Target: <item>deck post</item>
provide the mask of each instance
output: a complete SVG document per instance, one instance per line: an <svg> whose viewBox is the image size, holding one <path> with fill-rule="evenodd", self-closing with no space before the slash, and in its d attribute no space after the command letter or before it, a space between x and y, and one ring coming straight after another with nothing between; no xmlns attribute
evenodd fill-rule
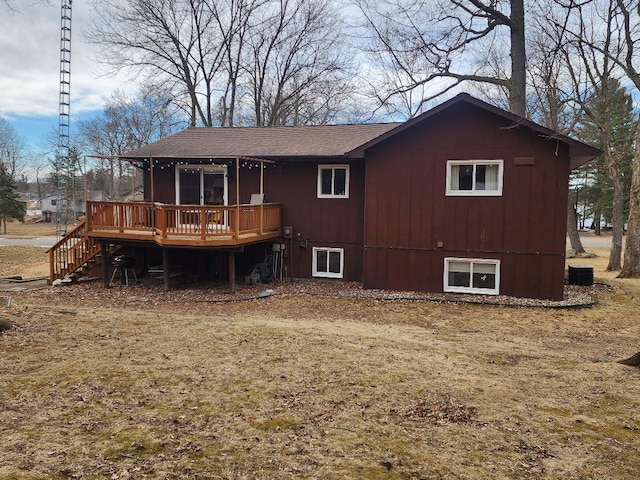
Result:
<svg viewBox="0 0 640 480"><path fill-rule="evenodd" d="M240 165L240 158L236 156L236 222L235 220L236 225L234 226L235 230L234 238L237 239L239 238L240 226L240 189L239 185Z"/></svg>
<svg viewBox="0 0 640 480"><path fill-rule="evenodd" d="M163 247L162 250L163 274L164 291L168 291L170 288L170 282L169 259L169 255L168 248Z"/></svg>
<svg viewBox="0 0 640 480"><path fill-rule="evenodd" d="M264 232L264 162L260 160L260 194L262 199L259 210L260 214L259 225L259 232L261 236Z"/></svg>
<svg viewBox="0 0 640 480"><path fill-rule="evenodd" d="M154 184L155 180L154 177L154 166L153 157L149 157L150 172L151 196L150 200L153 204L155 201L155 188Z"/></svg>
<svg viewBox="0 0 640 480"><path fill-rule="evenodd" d="M228 251L228 266L229 284L229 288L231 292L235 292L236 288L236 283L235 260L235 251Z"/></svg>
<svg viewBox="0 0 640 480"><path fill-rule="evenodd" d="M101 255L102 263L101 267L103 280L103 285L105 288L109 288L109 284L108 261L108 253L107 246L105 242L100 242Z"/></svg>

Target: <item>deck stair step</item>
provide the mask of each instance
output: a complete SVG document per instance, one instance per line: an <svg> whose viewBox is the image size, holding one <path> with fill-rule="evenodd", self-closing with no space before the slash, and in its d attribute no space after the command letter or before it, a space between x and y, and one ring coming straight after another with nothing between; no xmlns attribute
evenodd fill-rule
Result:
<svg viewBox="0 0 640 480"><path fill-rule="evenodd" d="M101 250L98 243L92 238L86 235L85 223L82 223L64 236L58 243L48 250L50 258L50 277L49 282L52 283L57 280L64 280L64 283L77 280L88 273L89 271L102 263L102 259ZM109 245L107 248L107 258L109 258L122 247L115 245Z"/></svg>

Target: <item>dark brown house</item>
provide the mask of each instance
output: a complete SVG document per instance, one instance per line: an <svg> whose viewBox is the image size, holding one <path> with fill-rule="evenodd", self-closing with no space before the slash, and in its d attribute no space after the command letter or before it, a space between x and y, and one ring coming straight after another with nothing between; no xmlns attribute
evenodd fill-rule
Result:
<svg viewBox="0 0 640 480"><path fill-rule="evenodd" d="M242 128L191 128L120 157L144 170L144 202L94 202L89 205L86 222L74 236L92 244L83 248L108 255L107 245L118 244L130 247L139 267L160 263L167 288L176 266L202 278L220 276L233 282L274 251L280 260L280 274L292 278L335 278L362 282L365 288L507 295L558 300L563 298L568 172L597 156L600 151L462 93L424 114L401 124ZM56 258L56 247L52 251L52 278L68 273L85 258ZM106 262L103 271L106 285L109 273ZM56 266L71 262L66 271Z"/></svg>

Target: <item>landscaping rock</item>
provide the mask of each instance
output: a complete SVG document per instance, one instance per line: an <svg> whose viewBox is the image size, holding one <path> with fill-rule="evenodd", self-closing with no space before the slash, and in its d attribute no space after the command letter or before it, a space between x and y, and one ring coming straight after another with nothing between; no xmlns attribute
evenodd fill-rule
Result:
<svg viewBox="0 0 640 480"><path fill-rule="evenodd" d="M620 360L618 363L629 366L640 367L640 352L637 353L631 357L624 360Z"/></svg>
<svg viewBox="0 0 640 480"><path fill-rule="evenodd" d="M3 332L13 328L13 325L11 321L5 318L1 317L0 318L0 334L4 333Z"/></svg>

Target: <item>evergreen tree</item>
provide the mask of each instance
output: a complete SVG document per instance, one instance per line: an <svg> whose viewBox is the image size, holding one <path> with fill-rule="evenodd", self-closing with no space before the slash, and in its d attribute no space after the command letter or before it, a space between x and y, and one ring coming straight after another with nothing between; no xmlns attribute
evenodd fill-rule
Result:
<svg viewBox="0 0 640 480"><path fill-rule="evenodd" d="M586 115L579 129L581 139L603 150L603 155L587 166L588 170L583 199L589 202L591 215L597 220L603 218L612 224L613 234L608 270L620 270L625 213L628 209L628 193L630 188L631 166L633 155L633 144L635 133L635 117L632 97L616 78L606 77L595 93L583 105Z"/></svg>
<svg viewBox="0 0 640 480"><path fill-rule="evenodd" d="M2 163L0 163L0 221L2 224L4 234L7 234L7 221L15 220L24 221L24 217L26 212L26 204L20 200L17 190L16 182L11 177Z"/></svg>

